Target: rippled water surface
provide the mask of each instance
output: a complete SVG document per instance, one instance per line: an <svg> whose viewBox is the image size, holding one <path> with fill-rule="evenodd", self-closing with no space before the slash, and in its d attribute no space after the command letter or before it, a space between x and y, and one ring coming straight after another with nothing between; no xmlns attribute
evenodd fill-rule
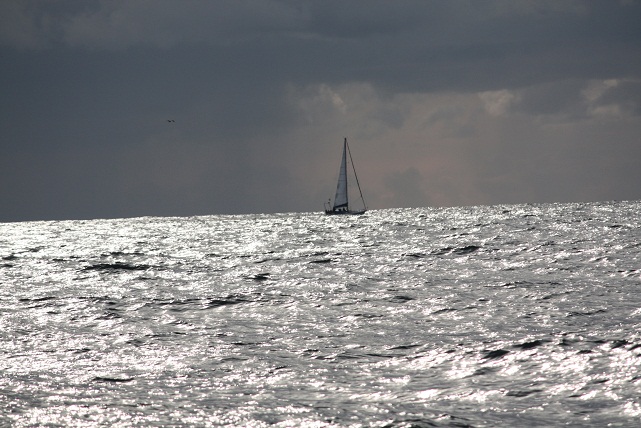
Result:
<svg viewBox="0 0 641 428"><path fill-rule="evenodd" d="M376 210L359 217L324 216L318 213L13 223L0 224L0 425L18 426L328 426L428 427L433 426L641 426L641 202Z"/></svg>

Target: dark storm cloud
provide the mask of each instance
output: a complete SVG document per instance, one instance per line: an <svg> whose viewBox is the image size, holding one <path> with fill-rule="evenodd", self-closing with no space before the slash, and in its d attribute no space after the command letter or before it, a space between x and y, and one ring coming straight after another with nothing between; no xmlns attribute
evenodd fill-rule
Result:
<svg viewBox="0 0 641 428"><path fill-rule="evenodd" d="M165 49L202 44L210 48L210 55L219 55L241 66L267 66L262 70L264 78L299 79L307 82L311 78L349 80L376 80L411 91L465 86L477 89L508 86L539 82L547 78L604 77L608 74L624 75L637 72L641 60L635 55L641 36L637 23L641 13L638 2L584 1L553 2L501 1L333 2L242 1L238 2L86 1L73 2L57 11L52 5L44 9L37 7L40 3L25 2L21 13L14 13L25 28L14 28L5 41L32 39L36 45L47 46L62 44L89 49L125 49L137 46Z"/></svg>
<svg viewBox="0 0 641 428"><path fill-rule="evenodd" d="M617 106L621 106L623 112L635 116L641 115L641 81L624 80L616 85L607 87L599 97L595 100L599 106L604 107L616 105Z"/></svg>
<svg viewBox="0 0 641 428"><path fill-rule="evenodd" d="M0 177L2 181L0 220L312 210L333 191L338 146L343 136L354 137L374 208L399 205L492 203L601 198L637 198L641 195L626 184L639 178L626 161L638 154L641 66L641 4L637 1L354 1L239 1L235 2L167 1L42 1L5 1L0 4L0 54L2 58L0 116ZM598 184L588 171L606 166ZM616 144L621 156L602 150L603 144ZM522 159L541 161L536 168ZM578 150L590 157L573 156Z"/></svg>

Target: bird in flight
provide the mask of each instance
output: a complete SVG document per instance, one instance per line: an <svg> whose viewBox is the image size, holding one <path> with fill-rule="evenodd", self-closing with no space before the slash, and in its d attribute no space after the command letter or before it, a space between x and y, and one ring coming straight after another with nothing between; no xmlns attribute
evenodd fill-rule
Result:
<svg viewBox="0 0 641 428"><path fill-rule="evenodd" d="M168 119L167 122L174 122L176 121L172 119Z"/></svg>

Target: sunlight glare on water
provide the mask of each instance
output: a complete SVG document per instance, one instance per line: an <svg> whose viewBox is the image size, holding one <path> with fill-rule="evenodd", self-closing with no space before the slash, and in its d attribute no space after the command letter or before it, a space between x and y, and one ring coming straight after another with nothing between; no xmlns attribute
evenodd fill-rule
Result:
<svg viewBox="0 0 641 428"><path fill-rule="evenodd" d="M638 202L376 210L356 217L326 216L317 213L16 223L0 224L0 425L19 426L300 426L315 427L348 426L639 426L641 386L640 207Z"/></svg>

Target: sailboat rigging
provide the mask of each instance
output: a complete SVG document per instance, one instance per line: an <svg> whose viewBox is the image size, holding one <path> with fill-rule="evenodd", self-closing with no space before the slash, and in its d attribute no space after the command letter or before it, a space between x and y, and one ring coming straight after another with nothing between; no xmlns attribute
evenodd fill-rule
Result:
<svg viewBox="0 0 641 428"><path fill-rule="evenodd" d="M332 215L344 215L349 214L356 215L365 213L367 209L365 203L356 172L349 147L347 142L347 138L344 138L343 150L337 186L333 207L330 200L325 205L325 214ZM362 202L362 209L354 210L350 209L348 194L347 163L348 156L353 170L356 183L360 194L360 198Z"/></svg>

